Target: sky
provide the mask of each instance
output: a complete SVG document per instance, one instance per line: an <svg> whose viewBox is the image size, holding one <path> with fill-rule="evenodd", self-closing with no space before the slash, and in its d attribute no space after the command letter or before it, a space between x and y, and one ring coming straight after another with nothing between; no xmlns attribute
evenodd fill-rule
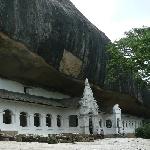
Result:
<svg viewBox="0 0 150 150"><path fill-rule="evenodd" d="M71 0L74 5L80 10L80 12L98 28L106 34L112 41L117 40L124 36L124 32L129 30L133 28L136 28L144 26L150 26L150 0Z"/></svg>

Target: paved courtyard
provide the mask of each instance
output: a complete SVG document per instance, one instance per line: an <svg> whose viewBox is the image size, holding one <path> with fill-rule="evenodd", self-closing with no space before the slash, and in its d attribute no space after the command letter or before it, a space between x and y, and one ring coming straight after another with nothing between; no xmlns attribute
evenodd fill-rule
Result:
<svg viewBox="0 0 150 150"><path fill-rule="evenodd" d="M97 140L94 142L86 142L88 143L82 142L73 144L63 143L55 144L37 143L29 143L17 142L1 141L0 144L0 150L150 150L150 139L130 138L117 138L109 139L111 138L107 138L102 140Z"/></svg>

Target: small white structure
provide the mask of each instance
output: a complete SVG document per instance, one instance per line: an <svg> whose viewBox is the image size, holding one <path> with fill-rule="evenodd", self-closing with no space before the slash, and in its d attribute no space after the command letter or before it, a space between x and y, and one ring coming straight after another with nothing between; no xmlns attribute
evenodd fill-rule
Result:
<svg viewBox="0 0 150 150"><path fill-rule="evenodd" d="M85 87L82 98L72 98L68 95L58 92L48 91L42 88L36 87L30 87L17 82L0 78L0 131L7 131L16 132L19 134L36 134L43 135L63 133L72 133L93 134L97 134L97 130L103 129L105 134L113 134L130 133L134 133L136 127L142 126L142 118L140 118L124 114L121 114L121 110L118 104L115 105L112 110L113 113L108 114L99 110L102 108L99 108L95 99L94 99L92 90L89 84L88 79L85 80Z"/></svg>
<svg viewBox="0 0 150 150"><path fill-rule="evenodd" d="M80 112L79 110L80 114L81 126L82 131L81 132L85 134L89 134L89 133L91 134L96 133L97 129L99 128L98 121L98 106L96 101L93 96L93 93L91 89L87 78L85 81L85 87L84 91L83 96L79 102L80 106Z"/></svg>

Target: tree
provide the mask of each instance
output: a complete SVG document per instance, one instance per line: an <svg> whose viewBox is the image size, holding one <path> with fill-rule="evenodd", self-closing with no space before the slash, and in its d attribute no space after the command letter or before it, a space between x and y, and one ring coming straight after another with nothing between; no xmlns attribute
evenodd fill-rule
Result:
<svg viewBox="0 0 150 150"><path fill-rule="evenodd" d="M150 83L150 27L144 27L142 28L135 28L127 32L125 32L125 37L120 39L120 40L110 44L108 47L108 54L109 58L107 66L107 71L108 69L107 76L108 74L107 78L109 81L114 82L119 79L123 76L130 75L134 80L139 82L143 81L147 84L149 85Z"/></svg>

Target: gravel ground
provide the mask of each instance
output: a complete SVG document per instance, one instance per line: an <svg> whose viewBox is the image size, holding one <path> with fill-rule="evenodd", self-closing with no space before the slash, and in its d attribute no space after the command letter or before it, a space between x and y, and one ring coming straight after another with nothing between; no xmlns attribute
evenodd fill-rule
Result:
<svg viewBox="0 0 150 150"><path fill-rule="evenodd" d="M106 138L102 140L97 140L94 142L90 142L84 143L86 142L80 142L73 144L63 143L55 144L37 143L29 143L17 142L1 141L0 144L0 150L150 150L150 139L132 138Z"/></svg>

